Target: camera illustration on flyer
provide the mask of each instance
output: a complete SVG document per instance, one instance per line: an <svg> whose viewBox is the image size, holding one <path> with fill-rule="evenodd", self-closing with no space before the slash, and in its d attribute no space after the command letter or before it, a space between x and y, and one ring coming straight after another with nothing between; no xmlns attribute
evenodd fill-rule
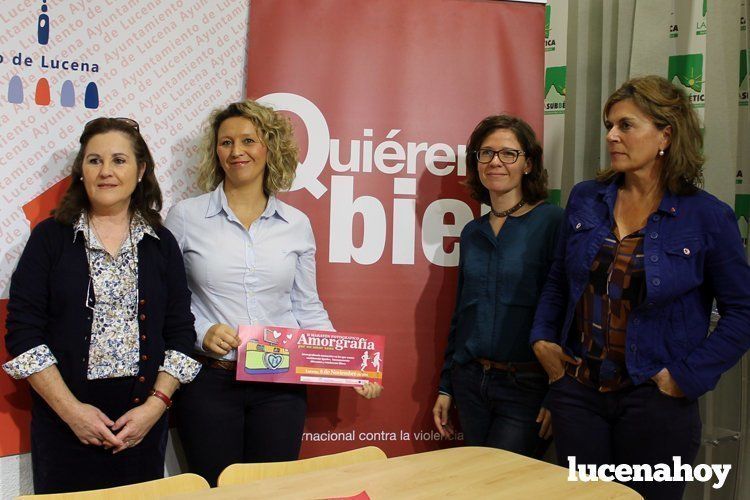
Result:
<svg viewBox="0 0 750 500"><path fill-rule="evenodd" d="M362 385L368 382L377 382L383 386L383 374L385 339L383 335L358 334L266 326L239 325L238 330L240 341L236 374L237 380L285 383L344 386Z"/></svg>

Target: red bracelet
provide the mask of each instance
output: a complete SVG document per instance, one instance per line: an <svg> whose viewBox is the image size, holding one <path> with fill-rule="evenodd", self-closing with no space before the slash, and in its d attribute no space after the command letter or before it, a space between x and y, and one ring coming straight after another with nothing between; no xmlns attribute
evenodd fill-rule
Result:
<svg viewBox="0 0 750 500"><path fill-rule="evenodd" d="M159 399L166 405L166 409L170 409L173 403L172 401L167 395L160 391L155 389L150 390L150 395L155 397Z"/></svg>

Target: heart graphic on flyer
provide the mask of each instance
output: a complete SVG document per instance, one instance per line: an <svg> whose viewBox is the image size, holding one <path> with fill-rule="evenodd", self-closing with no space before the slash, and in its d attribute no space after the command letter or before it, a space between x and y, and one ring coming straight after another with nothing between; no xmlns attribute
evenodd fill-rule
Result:
<svg viewBox="0 0 750 500"><path fill-rule="evenodd" d="M277 368L281 365L282 361L282 356L281 356L277 354L269 354L267 357L267 361L269 366L273 369Z"/></svg>

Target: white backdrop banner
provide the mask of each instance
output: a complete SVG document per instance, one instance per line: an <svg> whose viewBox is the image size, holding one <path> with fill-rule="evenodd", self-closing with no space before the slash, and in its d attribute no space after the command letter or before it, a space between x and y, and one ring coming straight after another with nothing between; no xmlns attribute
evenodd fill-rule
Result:
<svg viewBox="0 0 750 500"><path fill-rule="evenodd" d="M213 108L243 97L249 3L235 0L147 1L123 0L72 1L48 0L3 0L0 14L0 256L0 334L4 334L9 279L33 224L46 217L64 188L66 176L85 122L100 116L124 116L138 121L156 162L156 171L165 199L165 212L177 200L195 194L195 157L201 124ZM7 376L0 376L0 478L3 498L29 491L28 448L29 401L27 383L13 383ZM8 357L2 346L2 361Z"/></svg>

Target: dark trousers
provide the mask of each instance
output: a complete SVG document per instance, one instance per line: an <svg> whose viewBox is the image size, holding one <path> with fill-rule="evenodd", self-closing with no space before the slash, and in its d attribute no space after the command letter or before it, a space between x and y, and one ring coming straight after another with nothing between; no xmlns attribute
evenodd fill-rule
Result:
<svg viewBox="0 0 750 500"><path fill-rule="evenodd" d="M214 487L219 475L225 467L234 463L253 463L297 460L299 454L306 413L306 387L302 385L276 384L249 382L236 382L234 371L204 366L195 380L181 388L175 401L178 432L184 448L190 471L202 476Z"/></svg>
<svg viewBox="0 0 750 500"><path fill-rule="evenodd" d="M38 395L34 394L31 428L31 452L34 489L36 494L60 493L113 487L162 478L164 473L164 462L168 428L166 414L152 428L142 442L117 454L100 446L82 444L71 430ZM80 396L82 402L94 405L114 421L133 407L130 399L135 377L121 378L86 382L86 396Z"/></svg>
<svg viewBox="0 0 750 500"><path fill-rule="evenodd" d="M470 362L462 366L454 366L451 373L454 400L457 407L465 444L472 446L485 446L503 449L532 457L541 457L549 444L539 437L540 424L535 421L547 391L547 377L540 373L514 373L492 369L486 370L479 363Z"/></svg>
<svg viewBox="0 0 750 500"><path fill-rule="evenodd" d="M562 379L551 385L547 406L551 412L559 465L568 466L568 456L576 456L576 464L666 464L671 467L674 456L680 456L683 464L693 464L700 446L701 424L697 401L690 401L684 398L673 398L662 393L654 383L648 383L614 392L602 393L579 382L566 374ZM624 483L638 492L647 500L678 499L682 498L685 482L631 482Z"/></svg>

